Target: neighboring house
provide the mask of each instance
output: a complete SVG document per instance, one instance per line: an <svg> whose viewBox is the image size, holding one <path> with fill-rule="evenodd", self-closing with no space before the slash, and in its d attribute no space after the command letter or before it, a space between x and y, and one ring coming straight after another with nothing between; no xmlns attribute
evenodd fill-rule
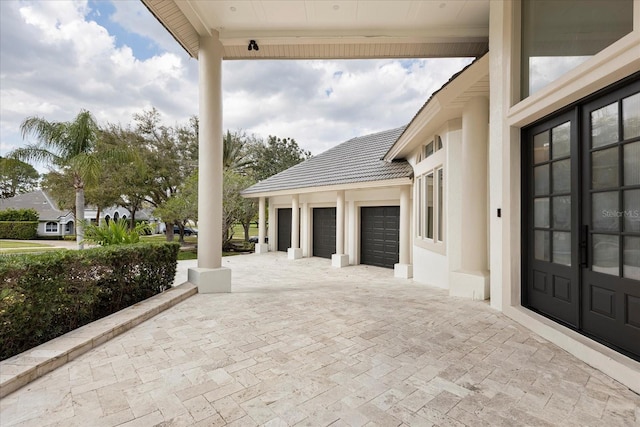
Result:
<svg viewBox="0 0 640 427"><path fill-rule="evenodd" d="M59 209L54 200L45 192L41 190L31 192L17 195L13 197L5 199L0 199L0 210L13 209L33 209L39 214L39 222L37 232L38 237L55 237L75 234L75 218L72 211Z"/></svg>
<svg viewBox="0 0 640 427"><path fill-rule="evenodd" d="M38 236L43 238L70 235L75 235L75 217L73 211L60 209L54 199L43 190L37 190L29 193L20 194L10 198L0 200L0 210L12 209L34 209L39 215ZM106 220L123 218L128 219L131 215L127 208L117 207L110 207L100 213L100 220ZM151 209L143 209L136 212L136 220L146 221L152 226L152 233L161 233L159 220L153 216ZM85 219L94 224L97 213L97 208L90 206L85 206Z"/></svg>
<svg viewBox="0 0 640 427"><path fill-rule="evenodd" d="M160 219L154 216L152 209L144 208L135 212L135 221L144 221L150 225L152 234L161 234L165 223L160 222ZM131 212L127 209L119 206L115 206L105 209L101 214L101 218L107 221L122 219L131 219Z"/></svg>
<svg viewBox="0 0 640 427"><path fill-rule="evenodd" d="M282 189L265 187L249 194L259 197L261 221L259 251L265 250L265 209L268 197L271 222L269 245L274 250L279 248L278 217L291 208L291 258L314 255L314 209L318 209L316 224L332 224L331 213L319 213L321 208L335 209L337 220L334 265L363 263L363 230L377 236L369 245L387 262L386 230L398 227L397 275L449 289L450 294L489 299L492 307L640 393L640 108L640 0L593 0L586 8L583 1L503 0L382 1L330 2L315 0L287 3L255 0L250 8L240 2L182 2L175 0L142 0L147 7L200 65L200 180L199 249L198 268L189 270L189 277L203 292L231 290L231 273L221 266L221 242L222 168L218 153L222 151L222 61L230 59L303 59L352 58L482 57L447 85L426 104L382 157L388 162L407 161L414 172L382 190L379 178L357 184L348 182ZM331 237L331 226L324 227L317 235ZM368 207L381 208L369 215Z"/></svg>

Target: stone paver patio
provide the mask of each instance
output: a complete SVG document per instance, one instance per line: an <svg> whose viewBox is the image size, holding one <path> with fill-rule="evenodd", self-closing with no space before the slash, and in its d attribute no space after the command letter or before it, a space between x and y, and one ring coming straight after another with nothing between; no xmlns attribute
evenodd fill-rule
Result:
<svg viewBox="0 0 640 427"><path fill-rule="evenodd" d="M503 425L622 426L640 425L640 396L490 308L487 303L449 297L445 291L393 278L391 270L362 266L332 269L328 260L314 258L288 262L285 253L224 258L224 264L233 269L233 293L194 296L0 400L0 425L123 426L261 426L350 426L499 426Z"/></svg>

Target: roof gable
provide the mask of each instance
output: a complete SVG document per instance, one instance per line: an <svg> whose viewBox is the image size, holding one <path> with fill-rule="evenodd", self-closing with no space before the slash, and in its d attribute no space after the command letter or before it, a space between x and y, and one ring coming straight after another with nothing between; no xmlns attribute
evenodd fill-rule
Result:
<svg viewBox="0 0 640 427"><path fill-rule="evenodd" d="M0 210L11 209L34 209L39 215L39 220L56 220L67 215L72 211L68 210L60 210L53 200L42 190L37 190L32 192L17 195L13 197L5 199L0 199Z"/></svg>
<svg viewBox="0 0 640 427"><path fill-rule="evenodd" d="M351 139L301 163L254 185L244 191L242 195L249 196L256 194L313 187L318 187L391 180L401 178L410 178L412 174L412 167L405 161L387 162L381 159L404 130L405 126L398 128Z"/></svg>

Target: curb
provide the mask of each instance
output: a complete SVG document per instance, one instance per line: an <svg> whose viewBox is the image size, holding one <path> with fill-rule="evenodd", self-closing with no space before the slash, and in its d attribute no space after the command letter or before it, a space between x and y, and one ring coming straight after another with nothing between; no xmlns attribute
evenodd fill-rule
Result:
<svg viewBox="0 0 640 427"><path fill-rule="evenodd" d="M81 327L31 349L0 362L0 399L4 397L38 378L128 330L197 293L197 286L187 282L110 315Z"/></svg>

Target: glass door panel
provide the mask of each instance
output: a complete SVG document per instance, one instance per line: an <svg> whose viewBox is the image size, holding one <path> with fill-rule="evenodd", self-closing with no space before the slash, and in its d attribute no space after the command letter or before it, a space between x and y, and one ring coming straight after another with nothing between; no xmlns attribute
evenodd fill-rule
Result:
<svg viewBox="0 0 640 427"><path fill-rule="evenodd" d="M578 104L574 108L533 126L523 133L523 240L523 305L585 334L635 359L640 361L640 315L638 309L640 298L640 72L618 88Z"/></svg>

